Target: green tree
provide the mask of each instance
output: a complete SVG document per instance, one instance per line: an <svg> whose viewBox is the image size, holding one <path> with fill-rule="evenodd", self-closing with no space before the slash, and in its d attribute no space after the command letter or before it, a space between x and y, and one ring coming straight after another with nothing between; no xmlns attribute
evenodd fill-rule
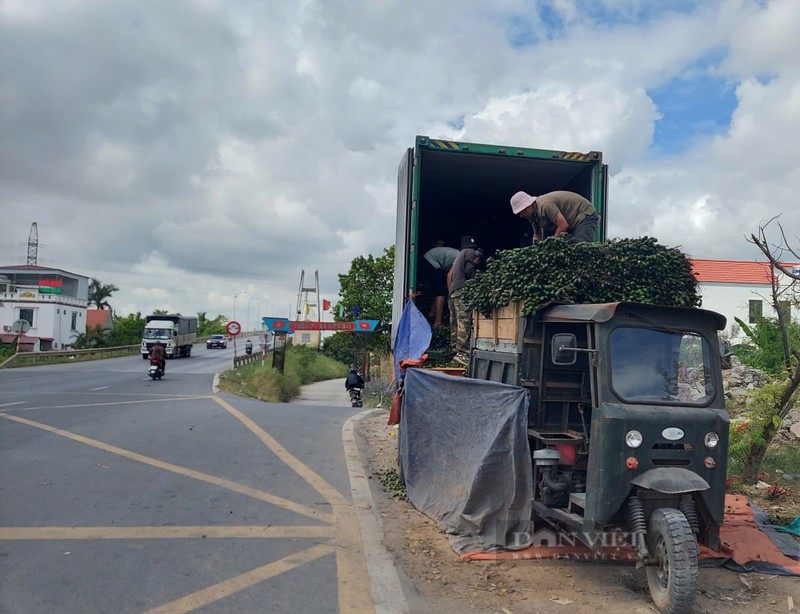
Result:
<svg viewBox="0 0 800 614"><path fill-rule="evenodd" d="M345 365L352 365L354 361L354 332L341 331L323 339L322 352L326 355Z"/></svg>
<svg viewBox="0 0 800 614"><path fill-rule="evenodd" d="M392 318L393 282L395 248L392 246L384 250L384 254L376 258L370 254L366 257L358 256L352 261L348 273L339 275L340 293L341 298L335 310L337 321L350 321L354 319L363 319L378 320L376 331L368 334L368 349L382 353L388 353L390 346L389 326ZM358 307L358 317L354 318L354 307ZM337 316L341 309L342 317Z"/></svg>
<svg viewBox="0 0 800 614"><path fill-rule="evenodd" d="M206 337L215 334L226 334L225 325L228 320L227 320L226 316L220 314L213 319L209 319L206 312L198 312L198 331L197 333L199 337Z"/></svg>
<svg viewBox="0 0 800 614"><path fill-rule="evenodd" d="M118 287L112 284L104 284L95 278L92 278L89 287L88 296L89 304L94 306L98 309L103 309L107 308L112 309L107 299L109 299L113 293L119 291Z"/></svg>
<svg viewBox="0 0 800 614"><path fill-rule="evenodd" d="M115 318L114 323L114 328L111 334L111 343L115 346L133 345L141 343L145 322L143 316L138 312L121 318Z"/></svg>
<svg viewBox="0 0 800 614"><path fill-rule="evenodd" d="M776 241L767 237L767 227L777 218L773 218L760 226L757 234L752 234L748 241L756 245L767 258L771 266L771 303L778 316L774 323L779 333L776 340L770 327L757 323L755 331L749 331L764 346L770 345L770 350L759 352L762 357L766 354L777 354L781 368L777 369L778 381L755 396L753 406L750 410L750 421L746 428L732 436L731 449L742 462L743 480L752 483L757 481L763 460L769 445L781 427L783 419L796 404L798 387L800 383L800 344L792 332L792 326L785 306L787 302L797 304L794 293L796 284L800 276L784 265L787 253L800 260L798 255L788 244L783 228L777 223L780 239ZM790 283L781 285L781 277Z"/></svg>

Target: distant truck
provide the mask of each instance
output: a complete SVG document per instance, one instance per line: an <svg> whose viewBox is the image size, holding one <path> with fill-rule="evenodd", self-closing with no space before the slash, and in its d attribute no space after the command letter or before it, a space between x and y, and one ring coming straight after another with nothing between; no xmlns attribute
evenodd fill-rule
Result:
<svg viewBox="0 0 800 614"><path fill-rule="evenodd" d="M531 243L531 225L511 212L510 197L520 189L534 196L557 190L567 190L580 194L592 202L600 217L595 239L600 242L606 237L607 167L602 161L602 153L595 151L584 153L449 141L417 135L415 145L407 150L399 166L393 299L393 322L399 322L406 299L421 288L421 258L436 239L443 239L448 246L458 248L461 236L472 235L488 257L500 249L516 248ZM397 327L393 327L392 346Z"/></svg>
<svg viewBox="0 0 800 614"><path fill-rule="evenodd" d="M167 358L190 357L193 344L196 340L198 321L197 317L172 314L155 314L147 316L141 347L141 352L143 359L147 359L150 351L157 341L165 346Z"/></svg>

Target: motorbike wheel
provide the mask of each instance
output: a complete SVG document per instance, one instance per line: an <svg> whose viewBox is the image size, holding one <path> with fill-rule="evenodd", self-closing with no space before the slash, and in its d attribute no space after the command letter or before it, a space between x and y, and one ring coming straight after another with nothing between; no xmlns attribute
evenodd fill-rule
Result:
<svg viewBox="0 0 800 614"><path fill-rule="evenodd" d="M664 614L676 614L691 611L697 593L698 573L697 554L698 550L696 538L687 519L680 510L669 508L655 510L650 519L648 530L648 547L655 564L647 566L647 579L651 596L658 610Z"/></svg>

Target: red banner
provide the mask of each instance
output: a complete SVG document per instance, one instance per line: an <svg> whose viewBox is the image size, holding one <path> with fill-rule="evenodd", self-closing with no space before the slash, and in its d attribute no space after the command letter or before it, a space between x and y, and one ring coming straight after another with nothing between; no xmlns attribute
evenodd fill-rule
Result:
<svg viewBox="0 0 800 614"><path fill-rule="evenodd" d="M345 331L355 331L355 322L328 322L306 321L290 321L289 326L290 330L296 331L305 330L322 330Z"/></svg>

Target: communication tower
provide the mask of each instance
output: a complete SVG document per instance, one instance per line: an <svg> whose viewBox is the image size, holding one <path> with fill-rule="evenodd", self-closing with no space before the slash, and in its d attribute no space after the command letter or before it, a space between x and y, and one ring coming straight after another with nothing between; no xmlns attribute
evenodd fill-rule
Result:
<svg viewBox="0 0 800 614"><path fill-rule="evenodd" d="M37 266L38 260L38 234L37 223L33 222L30 230L27 248L28 248L27 255L27 266Z"/></svg>

